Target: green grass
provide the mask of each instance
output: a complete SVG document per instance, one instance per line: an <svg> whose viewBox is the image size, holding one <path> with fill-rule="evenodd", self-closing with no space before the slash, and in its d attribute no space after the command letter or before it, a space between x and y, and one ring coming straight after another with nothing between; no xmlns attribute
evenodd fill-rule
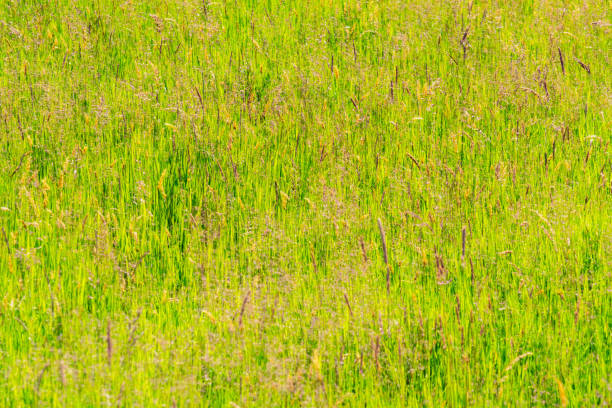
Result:
<svg viewBox="0 0 612 408"><path fill-rule="evenodd" d="M0 12L0 406L36 406L327 406L331 407L448 406L603 406L612 403L612 12L608 1L473 1L244 0L211 2L191 0L4 0Z"/></svg>

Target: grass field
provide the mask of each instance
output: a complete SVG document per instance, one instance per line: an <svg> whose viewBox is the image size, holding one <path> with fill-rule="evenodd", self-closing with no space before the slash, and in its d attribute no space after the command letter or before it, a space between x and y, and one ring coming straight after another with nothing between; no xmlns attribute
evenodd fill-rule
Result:
<svg viewBox="0 0 612 408"><path fill-rule="evenodd" d="M312 0L204 0L3 0L0 13L0 406L388 407L527 406L587 407L612 405L612 9L608 1Z"/></svg>

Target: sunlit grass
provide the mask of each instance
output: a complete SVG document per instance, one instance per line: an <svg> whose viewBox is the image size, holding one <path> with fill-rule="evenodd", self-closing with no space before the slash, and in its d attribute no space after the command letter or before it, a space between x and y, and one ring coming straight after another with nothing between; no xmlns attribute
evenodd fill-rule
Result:
<svg viewBox="0 0 612 408"><path fill-rule="evenodd" d="M0 405L7 406L517 406L603 406L612 402L611 305L612 236L611 75L612 26L609 2L518 1L514 2L422 1L162 1L61 0L52 2L7 0L0 4L0 320Z"/></svg>

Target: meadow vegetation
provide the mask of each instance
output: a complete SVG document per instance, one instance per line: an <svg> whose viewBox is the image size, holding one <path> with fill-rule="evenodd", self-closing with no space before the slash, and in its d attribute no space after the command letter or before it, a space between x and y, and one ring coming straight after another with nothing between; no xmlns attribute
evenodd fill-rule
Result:
<svg viewBox="0 0 612 408"><path fill-rule="evenodd" d="M212 407L289 406L337 407L446 406L602 406L612 404L612 68L612 10L608 1L318 0L92 0L3 0L0 13L0 406L208 406Z"/></svg>

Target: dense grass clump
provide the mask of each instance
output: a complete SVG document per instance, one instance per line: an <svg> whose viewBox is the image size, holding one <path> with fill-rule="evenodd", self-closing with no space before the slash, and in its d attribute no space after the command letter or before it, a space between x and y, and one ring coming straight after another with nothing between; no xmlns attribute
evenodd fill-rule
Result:
<svg viewBox="0 0 612 408"><path fill-rule="evenodd" d="M272 0L146 0L4 0L0 4L0 406L322 406L385 407L392 406L602 406L612 404L612 21L608 1Z"/></svg>

